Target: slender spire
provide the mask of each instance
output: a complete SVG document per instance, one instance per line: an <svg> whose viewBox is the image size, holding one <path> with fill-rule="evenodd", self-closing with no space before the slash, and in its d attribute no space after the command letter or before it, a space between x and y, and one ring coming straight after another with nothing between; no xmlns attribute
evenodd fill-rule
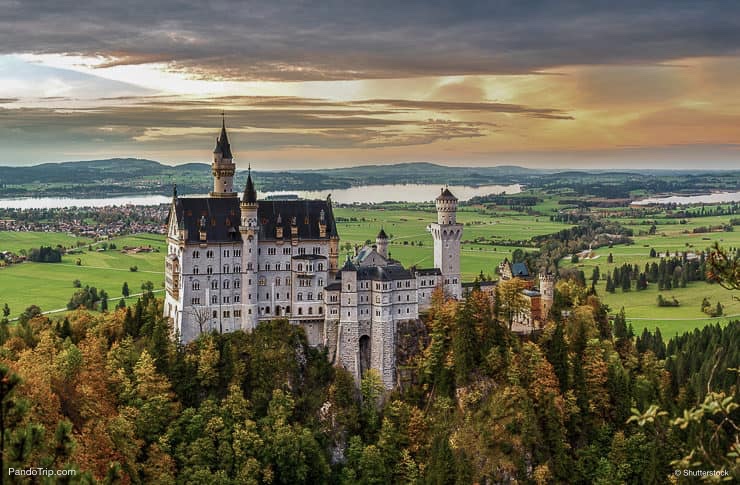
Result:
<svg viewBox="0 0 740 485"><path fill-rule="evenodd" d="M222 112L222 129L220 135L216 141L216 146L213 153L220 153L224 159L233 159L227 134L225 124L225 114L226 113Z"/></svg>
<svg viewBox="0 0 740 485"><path fill-rule="evenodd" d="M177 199L177 189L176 184L173 184L173 199Z"/></svg>
<svg viewBox="0 0 740 485"><path fill-rule="evenodd" d="M248 176L244 193L242 200L242 202L247 203L257 203L257 193L251 175L251 163L248 169Z"/></svg>

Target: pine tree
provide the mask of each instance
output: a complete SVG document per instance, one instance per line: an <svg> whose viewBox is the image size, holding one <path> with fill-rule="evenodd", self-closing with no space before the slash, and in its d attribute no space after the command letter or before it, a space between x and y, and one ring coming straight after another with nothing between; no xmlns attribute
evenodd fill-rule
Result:
<svg viewBox="0 0 740 485"><path fill-rule="evenodd" d="M622 275L621 284L621 288L623 292L626 292L631 290L631 281L629 277L629 272L623 270Z"/></svg>
<svg viewBox="0 0 740 485"><path fill-rule="evenodd" d="M715 309L714 316L722 316L723 314L723 307L719 301L718 301Z"/></svg>
<svg viewBox="0 0 740 485"><path fill-rule="evenodd" d="M123 297L127 297L131 294L130 293L129 287L127 282L124 282L122 288L122 295Z"/></svg>
<svg viewBox="0 0 740 485"><path fill-rule="evenodd" d="M455 369L456 384L458 387L465 386L468 382L471 371L475 368L479 344L474 325L472 310L472 294L467 297L465 302L458 309L457 313L456 324L453 330L452 340L453 358Z"/></svg>
<svg viewBox="0 0 740 485"><path fill-rule="evenodd" d="M568 347L565 339L564 328L564 323L556 323L555 330L547 349L547 359L551 364L558 379L561 392L565 393L569 385L569 374Z"/></svg>
<svg viewBox="0 0 740 485"><path fill-rule="evenodd" d="M103 290L101 290L100 295L101 299L100 300L100 311L103 312L107 312L108 310L108 297L107 293Z"/></svg>
<svg viewBox="0 0 740 485"><path fill-rule="evenodd" d="M65 316L63 323L60 330L60 338L62 339L71 338L72 334L71 325L69 319Z"/></svg>

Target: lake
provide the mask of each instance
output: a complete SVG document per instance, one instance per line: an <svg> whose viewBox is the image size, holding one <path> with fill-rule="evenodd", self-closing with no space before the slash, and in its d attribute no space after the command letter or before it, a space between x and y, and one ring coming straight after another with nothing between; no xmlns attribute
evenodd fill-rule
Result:
<svg viewBox="0 0 740 485"><path fill-rule="evenodd" d="M657 197L649 198L633 202L632 205L664 204L668 204L672 203L681 205L703 203L719 203L740 201L740 192L720 192L711 194L688 196L677 196Z"/></svg>
<svg viewBox="0 0 740 485"><path fill-rule="evenodd" d="M263 198L271 196L294 195L307 199L325 199L330 193L334 202L346 204L356 203L378 203L387 201L410 202L430 202L440 193L440 185L416 184L398 185L377 185L316 191L259 192L258 197ZM172 197L160 195L132 195L106 198L30 198L0 199L0 208L35 209L73 207L100 207L118 205L151 205L168 204ZM490 185L477 187L463 186L448 186L459 200L468 200L473 197L501 193L512 194L521 193L522 187L518 184L510 185Z"/></svg>

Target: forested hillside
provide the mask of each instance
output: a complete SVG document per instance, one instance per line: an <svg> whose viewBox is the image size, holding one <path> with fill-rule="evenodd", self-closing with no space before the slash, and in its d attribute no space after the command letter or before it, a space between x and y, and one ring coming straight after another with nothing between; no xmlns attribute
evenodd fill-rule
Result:
<svg viewBox="0 0 740 485"><path fill-rule="evenodd" d="M503 483L665 483L676 468L724 469L738 476L737 402L740 323L704 328L665 343L657 332L634 337L621 316L611 325L599 300L573 281L560 281L555 315L570 315L553 321L534 341L512 336L501 318L478 292L459 304L438 296L426 320L428 346L404 363L415 377L403 390L384 397L378 376L368 372L358 391L349 373L331 366L325 353L309 347L301 329L279 320L260 325L253 334L204 335L186 348L172 344L159 300L147 293L135 306L101 314L76 311L61 322L53 322L30 307L14 329L2 321L4 467L36 466L79 469L74 481L108 483Z"/></svg>

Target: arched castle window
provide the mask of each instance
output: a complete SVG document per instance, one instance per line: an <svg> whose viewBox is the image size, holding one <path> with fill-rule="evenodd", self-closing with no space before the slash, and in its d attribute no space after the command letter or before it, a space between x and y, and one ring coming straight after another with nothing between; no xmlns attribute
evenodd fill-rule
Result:
<svg viewBox="0 0 740 485"><path fill-rule="evenodd" d="M211 280L211 288L214 289L218 289L218 282L217 280L213 280L212 282Z"/></svg>
<svg viewBox="0 0 740 485"><path fill-rule="evenodd" d="M313 307L309 307L308 310L308 314L311 315L313 314Z"/></svg>
<svg viewBox="0 0 740 485"><path fill-rule="evenodd" d="M199 275L199 269L197 265L193 267L193 274L197 275L198 273Z"/></svg>
<svg viewBox="0 0 740 485"><path fill-rule="evenodd" d="M300 291L297 295L297 301L302 301L303 299L303 295Z"/></svg>
<svg viewBox="0 0 740 485"><path fill-rule="evenodd" d="M200 286L199 281L195 280L192 284L192 290L199 290L200 288Z"/></svg>
<svg viewBox="0 0 740 485"><path fill-rule="evenodd" d="M265 277L260 277L257 285L264 286L266 285L266 281Z"/></svg>
<svg viewBox="0 0 740 485"><path fill-rule="evenodd" d="M207 269L207 274L211 275L212 273L213 275L213 268L210 266L208 266Z"/></svg>

